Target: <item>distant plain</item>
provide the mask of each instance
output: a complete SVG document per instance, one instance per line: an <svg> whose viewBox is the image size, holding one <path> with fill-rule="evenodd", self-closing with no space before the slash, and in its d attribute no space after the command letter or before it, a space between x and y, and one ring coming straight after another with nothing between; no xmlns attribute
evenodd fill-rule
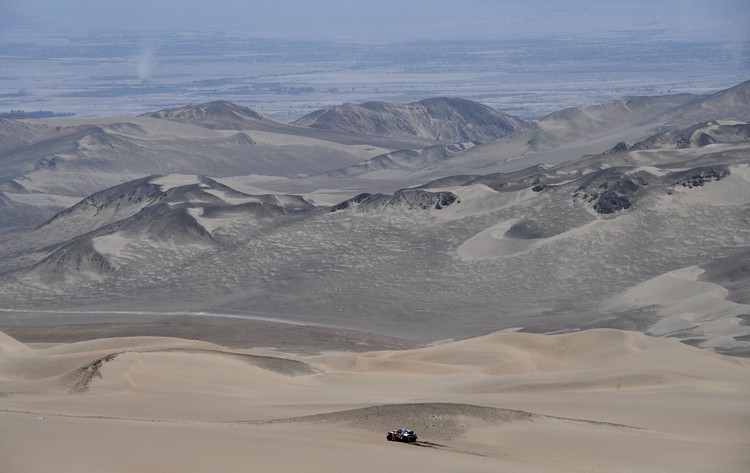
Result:
<svg viewBox="0 0 750 473"><path fill-rule="evenodd" d="M536 119L561 108L593 104L628 95L659 95L684 92L700 94L731 86L746 79L750 65L750 43L657 40L648 36L612 34L612 38L491 41L384 41L376 43L263 39L237 33L61 33L46 35L24 30L8 33L0 44L0 112L20 109L28 111L46 110L86 117L136 113L221 99L248 106L279 121L292 121L323 106L370 101L405 102L438 96L455 96L477 101L525 119Z"/></svg>

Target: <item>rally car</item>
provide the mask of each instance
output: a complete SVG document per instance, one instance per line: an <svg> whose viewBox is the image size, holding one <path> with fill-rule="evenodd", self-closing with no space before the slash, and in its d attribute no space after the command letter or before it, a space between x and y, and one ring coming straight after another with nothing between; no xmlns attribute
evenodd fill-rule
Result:
<svg viewBox="0 0 750 473"><path fill-rule="evenodd" d="M417 436L414 431L404 428L400 428L388 432L387 437L387 441L396 441L405 442L409 443L417 441Z"/></svg>

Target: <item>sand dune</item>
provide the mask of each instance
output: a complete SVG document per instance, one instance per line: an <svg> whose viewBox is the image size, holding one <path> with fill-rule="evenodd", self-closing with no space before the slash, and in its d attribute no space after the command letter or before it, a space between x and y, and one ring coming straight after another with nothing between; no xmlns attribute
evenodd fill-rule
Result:
<svg viewBox="0 0 750 473"><path fill-rule="evenodd" d="M477 372L494 376L520 374L574 372L585 370L605 369L609 372L616 368L625 369L673 370L676 362L686 357L694 360L689 365L680 367L680 372L696 376L709 376L715 365L746 366L744 361L703 352L698 357L694 349L674 340L658 340L639 333L608 329L597 329L553 336L519 333L498 333L438 346L406 351L384 352L344 356L322 357L318 360L334 368L358 372L377 371L410 371L421 368L422 372L444 373L457 371Z"/></svg>
<svg viewBox="0 0 750 473"><path fill-rule="evenodd" d="M31 348L7 335L1 332L0 333L0 355L12 355L31 351Z"/></svg>
<svg viewBox="0 0 750 473"><path fill-rule="evenodd" d="M316 355L287 354L268 349L229 349L207 342L161 337L128 337L94 340L34 349L0 333L0 463L5 471L77 471L245 471L266 468L275 471L336 471L343 468L366 472L397 468L437 471L746 471L748 464L750 361L703 351L671 340L648 337L639 333L603 329L551 336L505 332L419 349L362 353L334 352ZM415 446L386 442L385 432L400 425L415 429L421 439Z"/></svg>
<svg viewBox="0 0 750 473"><path fill-rule="evenodd" d="M728 290L720 285L697 280L705 272L701 267L693 266L668 272L643 282L629 289L601 306L601 311L615 313L635 309L650 308L659 317L650 327L647 333L660 336L677 335L686 330L693 330L694 334L702 336L699 346L709 348L720 346L726 349L743 347L740 340L750 335L750 327L742 324L742 318L750 311L750 306L727 300Z"/></svg>
<svg viewBox="0 0 750 473"><path fill-rule="evenodd" d="M313 423L343 425L356 429L382 434L400 425L407 425L425 438L443 441L452 440L476 428L515 422L529 421L541 419L542 416L523 411L453 403L403 403L368 407L273 421L267 423Z"/></svg>

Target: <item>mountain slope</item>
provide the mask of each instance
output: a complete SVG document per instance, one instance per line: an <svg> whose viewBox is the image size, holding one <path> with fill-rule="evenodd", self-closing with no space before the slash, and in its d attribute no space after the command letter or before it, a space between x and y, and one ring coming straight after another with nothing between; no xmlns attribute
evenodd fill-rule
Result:
<svg viewBox="0 0 750 473"><path fill-rule="evenodd" d="M265 132L260 133L262 140L243 132L217 131L166 120L140 117L128 121L100 120L96 125L71 121L69 126L61 126L31 142L18 142L0 154L0 191L5 192L10 200L0 208L0 220L9 225L14 222L23 226L39 226L50 214L50 207L55 212L65 208L56 203L61 197L81 199L100 190L138 178L155 174L183 173L222 176L257 174L293 177L299 174L314 174L354 164L373 156L410 144L393 142L394 148L381 148L377 145L353 146L311 138ZM31 202L31 194L37 195L41 212L27 212L28 218L18 219L19 212L10 208L13 201Z"/></svg>
<svg viewBox="0 0 750 473"><path fill-rule="evenodd" d="M596 155L612 148L619 143L635 143L660 133L686 128L710 121L750 121L746 118L750 105L748 91L749 81L711 95L700 96L684 94L650 97L625 97L597 105L570 108L555 112L535 123L498 140L477 146L441 164L415 173L412 177L427 180L459 174L470 174L480 169L484 172L507 172L542 163L553 165L576 159L584 155Z"/></svg>
<svg viewBox="0 0 750 473"><path fill-rule="evenodd" d="M750 83L750 79L730 88L705 96L699 97L681 106L669 111L658 119L667 127L686 127L698 122L712 121L724 119L732 119L750 122Z"/></svg>
<svg viewBox="0 0 750 473"><path fill-rule="evenodd" d="M541 150L549 146L555 147L561 144L610 133L614 130L623 130L648 123L663 114L665 110L671 110L695 99L695 95L685 94L651 97L645 96L625 97L593 106L569 108L549 114L537 123L538 128L533 135L529 142L533 149Z"/></svg>
<svg viewBox="0 0 750 473"><path fill-rule="evenodd" d="M259 123L268 122L275 123L274 121L261 115L250 108L238 105L225 101L214 101L206 103L162 110L140 115L146 117L170 120L199 126L211 129L238 130L248 129Z"/></svg>
<svg viewBox="0 0 750 473"><path fill-rule="evenodd" d="M502 137L526 125L521 120L481 104L463 99L451 98L433 98L401 105L379 102L370 102L357 105L344 105L316 111L299 119L293 123L299 126L364 134L400 137L419 137L432 139L444 142L488 142Z"/></svg>
<svg viewBox="0 0 750 473"><path fill-rule="evenodd" d="M741 141L704 147L642 149L584 157L555 166L537 166L511 173L457 175L390 194L365 193L328 208L316 208L295 196L251 196L220 185L216 180L195 176L156 176L131 184L137 193L124 186L95 196L32 233L5 264L16 271L0 275L0 304L7 306L93 305L128 305L148 312L151 298L189 304L194 311L248 312L304 323L321 323L413 337L420 341L466 336L506 328L545 332L607 326L641 330L680 338L711 349L741 354L750 350L750 328L742 323L742 304L713 313L704 298L690 325L675 318L666 292L662 311L654 312L637 304L608 304L627 290L672 271L696 266L722 276L721 262L741 258L749 247L747 206L750 202L749 143ZM64 268L64 276L50 281L47 276L57 268ZM706 294L723 294L714 285Z"/></svg>
<svg viewBox="0 0 750 473"><path fill-rule="evenodd" d="M18 199L18 194L4 192L0 190L0 229L5 228L14 228L33 227L41 221L49 219L64 208L62 201L58 202L54 202L44 199L47 202L35 202L34 197L27 194L22 194L22 197L32 197L26 201Z"/></svg>
<svg viewBox="0 0 750 473"><path fill-rule="evenodd" d="M731 121L717 121L700 123L685 129L674 130L655 135L633 145L631 149L635 150L658 149L679 149L695 147L704 147L712 145L723 145L744 144L750 142L750 124Z"/></svg>
<svg viewBox="0 0 750 473"><path fill-rule="evenodd" d="M103 279L114 271L130 266L136 272L145 255L153 253L161 258L170 257L179 265L182 259L204 253L220 242L224 226L243 221L245 230L295 216L316 209L311 203L298 196L274 195L250 195L239 192L210 178L192 175L163 175L144 178L117 186L95 194L56 216L30 234L27 240L14 246L26 245L41 250L42 259L27 270L20 271L20 278L30 284L62 287L83 281Z"/></svg>
<svg viewBox="0 0 750 473"><path fill-rule="evenodd" d="M368 174L368 177L379 171L409 172L421 169L449 159L475 146L475 143L456 143L447 145L436 145L424 148L403 150L396 151L380 155L358 164L327 172L325 175L331 177L351 177Z"/></svg>
<svg viewBox="0 0 750 473"><path fill-rule="evenodd" d="M481 334L502 329L555 333L589 327L616 327L673 337L701 347L734 354L750 354L746 282L750 246L750 145L746 123L722 118L662 129L658 119L690 103L725 99L726 93L709 97L629 98L558 114L494 142L448 156L452 145L392 149L318 141L302 135L295 138L260 131L213 130L163 119L141 117L129 124L100 122L78 129L58 130L72 146L47 172L64 188L66 174L96 181L109 169L107 150L133 145L151 150L142 166L200 168L230 175L257 157L277 166L280 154L258 157L255 150L293 147L313 161L322 149L345 153L345 166L323 167L335 161L330 154L308 168L339 169L372 157L370 173L334 178L318 173L313 177L270 180L259 176L207 177L196 173L136 176L132 182L95 193L32 232L14 234L0 245L0 308L10 308L19 320L32 311L82 311L97 321L116 321L122 307L144 319L159 310L260 317L373 331L423 342ZM5 196L37 195L39 182L34 172L1 186ZM340 137L344 133L298 128L307 132ZM175 154L164 153L165 134ZM277 190L277 194L252 189L256 185ZM624 138L637 145L612 147ZM529 143L536 132L549 139Z"/></svg>
<svg viewBox="0 0 750 473"><path fill-rule="evenodd" d="M0 153L21 146L27 145L37 140L46 135L54 132L54 127L19 119L4 119L0 118Z"/></svg>

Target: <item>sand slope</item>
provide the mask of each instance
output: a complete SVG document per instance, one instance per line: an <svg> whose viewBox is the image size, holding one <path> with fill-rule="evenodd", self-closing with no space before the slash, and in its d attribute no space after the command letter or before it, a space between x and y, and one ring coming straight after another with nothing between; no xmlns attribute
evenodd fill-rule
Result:
<svg viewBox="0 0 750 473"><path fill-rule="evenodd" d="M361 353L333 352L320 355L285 354L268 349L232 350L206 342L160 337L122 337L32 349L0 333L0 465L3 471L121 472L140 471L245 471L266 468L275 471L378 471L402 467L421 471L747 471L750 461L750 404L750 361L700 350L671 340L654 338L632 332L602 329L552 336L515 333L498 333L421 349ZM415 446L386 442L385 431L400 426L415 428L421 440Z"/></svg>

